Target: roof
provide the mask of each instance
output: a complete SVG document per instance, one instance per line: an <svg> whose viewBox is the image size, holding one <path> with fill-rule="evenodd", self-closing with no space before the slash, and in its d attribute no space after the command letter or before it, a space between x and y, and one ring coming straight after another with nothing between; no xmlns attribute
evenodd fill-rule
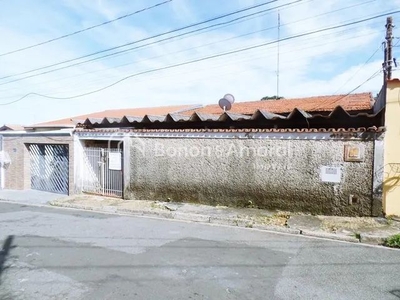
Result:
<svg viewBox="0 0 400 300"><path fill-rule="evenodd" d="M230 113L245 114L251 115L257 110L264 110L273 113L291 113L295 108L308 112L329 112L334 110L337 106L341 106L345 111L363 111L372 109L374 100L371 93L355 93L357 94L320 96L301 98L295 98L275 100L270 100L243 102L237 102L233 104ZM186 111L184 114L190 115L194 112L209 114L221 114L221 109L218 104L213 104L198 109Z"/></svg>
<svg viewBox="0 0 400 300"><path fill-rule="evenodd" d="M89 118L97 119L100 118L102 119L106 117L109 118L121 118L125 116L132 116L143 117L147 114L148 115L165 115L169 113L177 113L192 109L201 106L199 105L178 105L174 106L162 106L158 107L136 108L121 109L109 110L102 111L89 114L76 116L74 117L56 120L37 124L36 124L31 127L40 127L63 126L69 126L74 127L75 123L82 122Z"/></svg>
<svg viewBox="0 0 400 300"><path fill-rule="evenodd" d="M374 114L367 112L349 112L345 110L340 106L338 106L328 114L322 114L318 112L310 113L304 111L296 108L286 115L273 113L263 110L255 110L251 115L231 113L230 111L217 114L206 114L193 111L192 115L176 114L158 115L160 116L148 115L141 117L125 116L122 118L88 118L76 127L91 128L117 128L152 129L182 129L217 128L221 129L226 128L234 129L243 128L302 128L348 128L369 127L374 126L378 127L383 125L382 118L383 110Z"/></svg>
<svg viewBox="0 0 400 300"><path fill-rule="evenodd" d="M24 126L16 124L4 124L4 125L0 127L0 131L22 131L24 130Z"/></svg>
<svg viewBox="0 0 400 300"><path fill-rule="evenodd" d="M232 119L236 117L241 120L244 119L255 118L255 114L262 114L264 118L272 120L284 118L299 114L306 116L310 113L324 113L329 114L339 107L347 113L372 112L374 100L371 93L357 93L359 94L341 95L321 96L275 100L240 102L235 103L232 108L224 117ZM194 118L200 120L218 120L224 111L216 104L207 106L195 105L186 105L140 108L109 110L58 120L37 124L31 127L56 127L65 126L74 127L75 124L84 123L87 125L100 124L104 125L124 123L125 125L129 123L177 122L190 121Z"/></svg>

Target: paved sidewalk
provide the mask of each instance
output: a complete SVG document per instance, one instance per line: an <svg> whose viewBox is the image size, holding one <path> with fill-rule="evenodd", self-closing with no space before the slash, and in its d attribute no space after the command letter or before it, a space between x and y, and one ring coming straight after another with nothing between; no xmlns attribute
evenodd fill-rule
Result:
<svg viewBox="0 0 400 300"><path fill-rule="evenodd" d="M242 208L238 209L219 206L215 207L211 206L193 204L138 200L126 200L88 195L76 195L52 201L48 204L55 206L74 208L96 211L134 215L163 217L164 218L197 222L218 224L251 228L312 236L345 241L358 243L359 242L378 245L382 244L388 236L400 233L400 222L383 218L320 216L316 216L279 211L272 211L248 208Z"/></svg>
<svg viewBox="0 0 400 300"><path fill-rule="evenodd" d="M36 205L41 204L47 204L48 202L67 197L66 195L58 194L35 190L0 190L0 200L21 203L32 204Z"/></svg>

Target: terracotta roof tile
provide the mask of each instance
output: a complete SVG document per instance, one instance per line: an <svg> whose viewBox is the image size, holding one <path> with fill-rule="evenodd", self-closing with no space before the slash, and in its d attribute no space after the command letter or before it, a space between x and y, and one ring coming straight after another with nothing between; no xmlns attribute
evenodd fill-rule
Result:
<svg viewBox="0 0 400 300"><path fill-rule="evenodd" d="M371 93L357 93L359 94L342 95L320 96L301 98L296 98L276 100L253 101L247 102L237 102L233 104L232 109L228 112L238 114L252 114L257 110L262 110L271 113L290 113L295 109L299 109L306 112L327 112L332 111L335 107L340 106L347 111L371 110L373 103L373 98ZM191 114L194 112L206 114L221 114L222 112L221 108L216 104L214 105L210 105L197 109L187 111L183 114Z"/></svg>
<svg viewBox="0 0 400 300"><path fill-rule="evenodd" d="M233 115L251 115L257 110L261 111L263 115L268 115L272 118L277 116L272 114L289 113L295 110L305 116L309 116L308 112L332 112L337 106L341 106L346 112L371 110L373 105L373 98L371 93L359 93L357 94L309 97L305 98L299 98L243 102L236 102L232 107L229 113ZM199 119L214 119L216 115L220 116L223 112L219 106L217 104L201 107L198 105L187 105L141 108L109 110L58 120L37 124L32 127L49 126L73 126L77 123L88 119L99 120L106 118L121 118L128 116L133 119L137 119L142 118L146 115L151 116L165 116L168 114L176 114L192 116L195 111Z"/></svg>
<svg viewBox="0 0 400 300"><path fill-rule="evenodd" d="M166 115L169 113L185 113L186 110L192 109L200 105L177 105L175 106L162 106L158 107L138 108L107 110L93 113L85 115L76 116L74 117L57 120L36 124L33 126L48 126L75 125L76 120L96 119L111 118L122 118L125 116L140 117L142 118L146 115Z"/></svg>
<svg viewBox="0 0 400 300"><path fill-rule="evenodd" d="M234 133L238 132L239 133L245 132L246 133L288 133L295 132L293 133L328 132L338 133L357 132L372 132L381 133L386 131L386 127L382 126L379 127L373 126L366 128L367 127L351 128L346 129L344 128L303 128L297 129L284 128L256 129L252 128L240 129L112 129L108 128L98 129L76 129L75 132L78 133L112 133L116 132L137 133Z"/></svg>

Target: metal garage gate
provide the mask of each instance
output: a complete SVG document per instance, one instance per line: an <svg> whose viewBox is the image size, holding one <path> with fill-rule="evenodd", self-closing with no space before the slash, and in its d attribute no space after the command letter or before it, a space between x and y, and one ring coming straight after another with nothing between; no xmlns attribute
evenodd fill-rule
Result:
<svg viewBox="0 0 400 300"><path fill-rule="evenodd" d="M64 194L68 194L69 180L69 164L68 145L44 144L30 144L29 147L31 171L31 188L33 189Z"/></svg>

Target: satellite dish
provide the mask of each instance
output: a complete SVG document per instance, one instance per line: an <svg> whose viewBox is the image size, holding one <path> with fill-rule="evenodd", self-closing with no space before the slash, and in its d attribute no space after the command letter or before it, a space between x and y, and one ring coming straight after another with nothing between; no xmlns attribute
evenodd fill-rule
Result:
<svg viewBox="0 0 400 300"><path fill-rule="evenodd" d="M219 100L219 104L220 108L224 110L225 111L223 112L228 111L232 108L232 106L235 100L234 96L231 94L225 94L224 97Z"/></svg>
<svg viewBox="0 0 400 300"><path fill-rule="evenodd" d="M234 96L231 94L227 94L222 98L224 98L231 102L231 104L233 104L235 100Z"/></svg>

